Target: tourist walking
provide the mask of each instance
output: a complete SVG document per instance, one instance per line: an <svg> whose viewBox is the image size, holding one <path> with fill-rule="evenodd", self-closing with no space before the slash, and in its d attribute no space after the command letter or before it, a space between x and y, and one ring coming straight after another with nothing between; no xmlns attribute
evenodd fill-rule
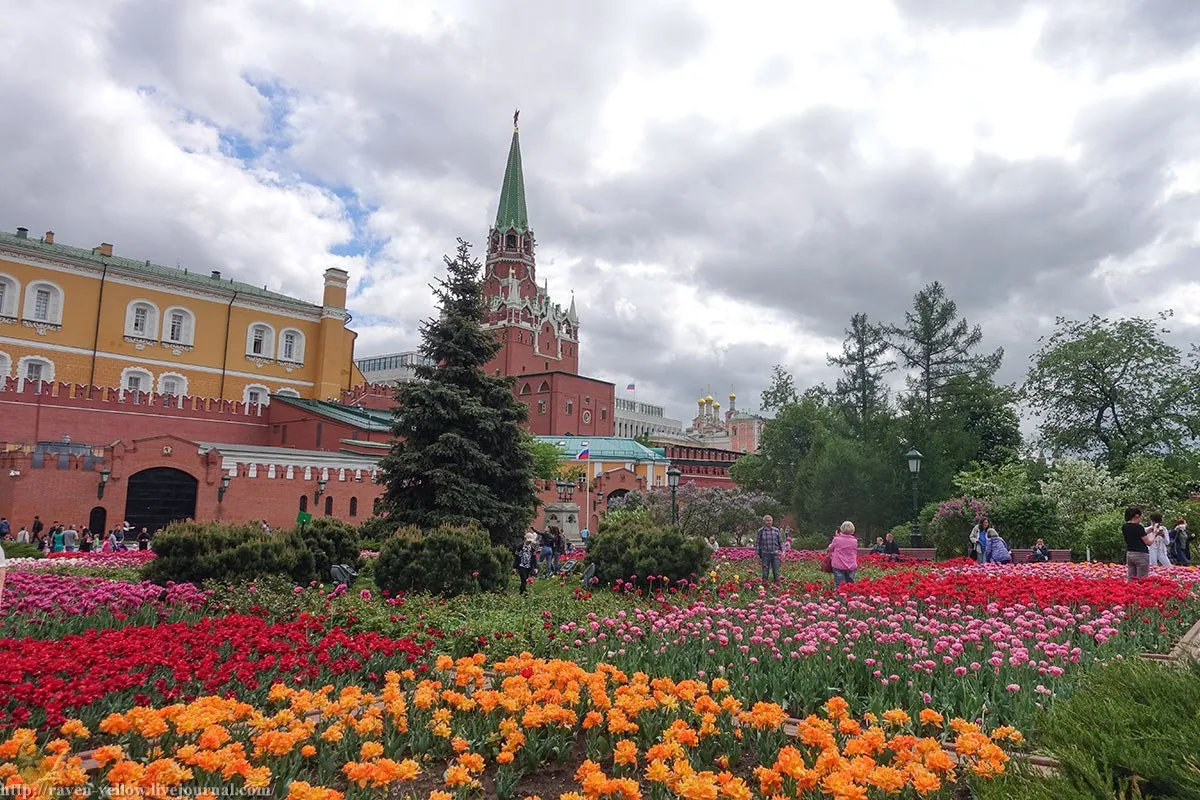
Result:
<svg viewBox="0 0 1200 800"><path fill-rule="evenodd" d="M1169 555L1175 564L1187 567L1190 563L1190 544L1186 518L1177 518L1171 532L1171 538Z"/></svg>
<svg viewBox="0 0 1200 800"><path fill-rule="evenodd" d="M537 568L538 535L531 531L526 534L523 542L516 555L516 566L520 579L520 595L526 594L528 585Z"/></svg>
<svg viewBox="0 0 1200 800"><path fill-rule="evenodd" d="M63 541L66 552L78 552L78 547L79 535L74 526L70 525L63 534Z"/></svg>
<svg viewBox="0 0 1200 800"><path fill-rule="evenodd" d="M1153 541L1154 537L1149 535L1141 523L1142 511L1138 506L1127 508L1124 515L1125 522L1122 528L1122 533L1125 540L1127 553L1127 579L1133 580L1147 577L1149 572L1149 546Z"/></svg>
<svg viewBox="0 0 1200 800"><path fill-rule="evenodd" d="M1153 540L1148 544L1149 566L1162 566L1167 567L1171 565L1168 554L1169 550L1169 532L1163 524L1162 514L1155 513L1150 515L1151 524L1146 529L1147 534L1153 536Z"/></svg>
<svg viewBox="0 0 1200 800"><path fill-rule="evenodd" d="M851 521L845 521L840 526L827 549L830 554L833 579L835 590L845 583L854 583L856 575L858 541L855 535L855 527Z"/></svg>
<svg viewBox="0 0 1200 800"><path fill-rule="evenodd" d="M55 553L60 553L64 551L64 541L65 535L61 526L56 526L52 529L51 538L51 543L50 552Z"/></svg>
<svg viewBox="0 0 1200 800"><path fill-rule="evenodd" d="M767 581L769 574L773 581L778 583L780 579L780 553L782 549L782 540L780 530L773 525L773 519L771 515L764 515L763 520L763 525L758 532L756 542L756 553L762 565L763 581Z"/></svg>

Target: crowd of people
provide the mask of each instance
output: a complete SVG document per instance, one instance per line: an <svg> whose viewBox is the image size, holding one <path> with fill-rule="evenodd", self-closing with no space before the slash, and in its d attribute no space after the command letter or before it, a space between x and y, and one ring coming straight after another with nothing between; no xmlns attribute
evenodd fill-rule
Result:
<svg viewBox="0 0 1200 800"><path fill-rule="evenodd" d="M149 550L153 536L145 526L136 532L127 521L107 532L93 532L86 526L52 522L48 528L39 516L35 516L30 526L23 525L15 532L7 518L0 518L0 541L32 545L42 552L49 553L88 552L115 552L129 550Z"/></svg>
<svg viewBox="0 0 1200 800"><path fill-rule="evenodd" d="M565 556L572 550L562 531L553 525L541 531L531 528L526 534L515 555L514 565L520 577L520 593L525 594L531 580L540 573L542 578L557 576L563 569Z"/></svg>
<svg viewBox="0 0 1200 800"><path fill-rule="evenodd" d="M1171 530L1164 527L1162 514L1150 513L1150 526L1142 525L1143 511L1139 506L1126 508L1122 533L1125 541L1127 572L1129 579L1139 579L1148 576L1150 566L1169 566L1173 564L1185 566L1190 563L1190 540L1186 519L1178 518Z"/></svg>

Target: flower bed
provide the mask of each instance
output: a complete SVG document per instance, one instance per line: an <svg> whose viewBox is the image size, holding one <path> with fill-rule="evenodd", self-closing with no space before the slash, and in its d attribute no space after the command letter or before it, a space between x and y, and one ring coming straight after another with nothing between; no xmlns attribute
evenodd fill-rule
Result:
<svg viewBox="0 0 1200 800"><path fill-rule="evenodd" d="M108 553L98 552L74 552L48 553L42 558L18 558L9 560L9 568L13 571L42 571L60 568L114 569L137 569L156 556L153 551L138 551L134 550Z"/></svg>
<svg viewBox="0 0 1200 800"><path fill-rule="evenodd" d="M915 720L899 709L855 721L845 700L835 696L788 735L783 709L769 703L742 704L724 679L673 681L626 674L606 665L589 672L574 663L516 658L495 665L498 686L484 680L482 656L454 662L439 660L437 678L418 681L413 671L388 673L379 692L359 686L314 691L275 684L262 705L210 697L166 708L137 708L109 715L93 727L73 719L62 724L61 737L38 746L33 730L18 730L0 746L0 775L13 791L32 785L134 794L156 785L164 792L195 794L198 787L265 790L297 800L336 800L347 794L376 797L382 792L447 800L475 795L482 789L503 800L524 795L535 786L552 797L547 778L566 777L555 792L562 800L668 798L748 800L779 796L862 798L908 792L924 797L949 797L956 781L988 779L1004 771L1009 757L1004 748L1022 741L1016 730L1002 728L986 733L977 725L928 710ZM97 768L89 775L80 750L98 744L89 754Z"/></svg>
<svg viewBox="0 0 1200 800"><path fill-rule="evenodd" d="M165 614L172 610L197 610L203 606L212 593L200 590L191 584L169 584L164 586L148 582L132 583L101 578L48 574L19 570L10 574L6 580L4 599L4 621L9 624L50 625L60 621L103 613L127 615L150 608L157 614Z"/></svg>
<svg viewBox="0 0 1200 800"><path fill-rule="evenodd" d="M396 665L412 664L426 649L409 639L395 639L372 633L350 634L307 616L291 622L273 624L254 616L233 615L196 622L95 630L54 640L0 639L0 728L14 725L59 726L68 714L79 714L91 725L112 711L138 705L186 700L210 693L227 694L248 702L263 698L274 680L287 679L294 685L343 684L358 680L374 680Z"/></svg>

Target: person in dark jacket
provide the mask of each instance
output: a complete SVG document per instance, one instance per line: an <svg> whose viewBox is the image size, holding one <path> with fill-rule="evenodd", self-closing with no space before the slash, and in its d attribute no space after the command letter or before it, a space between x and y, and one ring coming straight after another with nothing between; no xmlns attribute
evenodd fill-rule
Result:
<svg viewBox="0 0 1200 800"><path fill-rule="evenodd" d="M900 546L894 539L893 535L889 532L885 537L884 548L883 552L888 555L895 556L901 555Z"/></svg>
<svg viewBox="0 0 1200 800"><path fill-rule="evenodd" d="M1029 557L1029 563L1045 563L1050 561L1050 553L1049 549L1045 544L1043 539L1039 538L1036 543Z"/></svg>
<svg viewBox="0 0 1200 800"><path fill-rule="evenodd" d="M526 594L528 585L532 577L536 572L538 563L539 535L530 530L526 535L524 540L517 551L515 559L515 566L520 577L520 594Z"/></svg>

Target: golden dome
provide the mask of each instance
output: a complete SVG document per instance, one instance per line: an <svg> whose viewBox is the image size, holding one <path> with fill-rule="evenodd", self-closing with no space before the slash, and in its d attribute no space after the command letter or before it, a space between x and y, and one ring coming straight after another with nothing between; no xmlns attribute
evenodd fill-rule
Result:
<svg viewBox="0 0 1200 800"><path fill-rule="evenodd" d="M729 399L732 400L736 400L736 395L735 393L731 391L729 395Z"/></svg>
<svg viewBox="0 0 1200 800"><path fill-rule="evenodd" d="M703 401L707 404L711 404L715 401L712 395L708 395Z"/></svg>
<svg viewBox="0 0 1200 800"><path fill-rule="evenodd" d="M721 405L719 402L715 402L714 405L715 408L718 409L722 406Z"/></svg>
<svg viewBox="0 0 1200 800"><path fill-rule="evenodd" d="M697 400L698 405L704 405L705 401L703 397Z"/></svg>

